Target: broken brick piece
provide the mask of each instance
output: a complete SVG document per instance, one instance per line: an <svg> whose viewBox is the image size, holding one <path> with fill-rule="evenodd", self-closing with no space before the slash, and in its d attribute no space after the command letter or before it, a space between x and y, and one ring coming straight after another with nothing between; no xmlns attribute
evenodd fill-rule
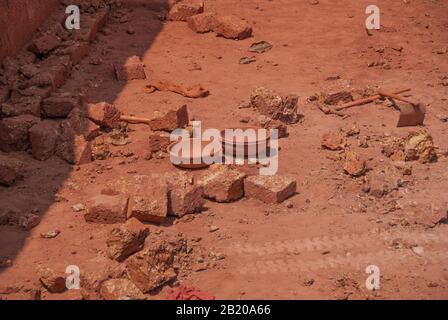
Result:
<svg viewBox="0 0 448 320"><path fill-rule="evenodd" d="M226 165L214 164L209 169L209 170L199 177L198 182L199 185L204 187L204 191L205 197L218 202L232 202L238 200L244 196L244 182L245 174Z"/></svg>
<svg viewBox="0 0 448 320"><path fill-rule="evenodd" d="M216 21L216 17L214 14L210 13L202 13L187 18L186 20L190 29L197 33L206 33L212 31L215 27L217 23Z"/></svg>
<svg viewBox="0 0 448 320"><path fill-rule="evenodd" d="M129 198L125 196L121 195L112 196L104 195L100 194L90 199L87 206L88 209L84 216L85 220L92 223L110 224L121 223L125 222L127 219L127 215Z"/></svg>
<svg viewBox="0 0 448 320"><path fill-rule="evenodd" d="M81 29L75 32L75 39L88 42L91 42L96 39L98 33L103 27L106 23L109 16L109 8L105 7L90 15L86 14L83 14L82 19L83 19L81 23L82 25Z"/></svg>
<svg viewBox="0 0 448 320"><path fill-rule="evenodd" d="M89 141L93 140L101 134L100 130L100 126L99 126L86 117L86 115L79 109L73 109L71 113L69 114L67 122L68 124L73 130L77 135L82 135Z"/></svg>
<svg viewBox="0 0 448 320"><path fill-rule="evenodd" d="M334 151L342 150L345 146L346 142L345 138L342 132L331 132L324 135L321 140L321 146L326 149Z"/></svg>
<svg viewBox="0 0 448 320"><path fill-rule="evenodd" d="M43 286L51 293L60 293L64 292L67 288L66 287L66 281L65 277L62 273L58 273L53 270L49 268L41 268L38 272L38 273L40 277L39 279Z"/></svg>
<svg viewBox="0 0 448 320"><path fill-rule="evenodd" d="M10 156L0 154L0 184L4 185L9 186L13 185L15 181L23 175L23 163L20 161Z"/></svg>
<svg viewBox="0 0 448 320"><path fill-rule="evenodd" d="M272 176L251 176L246 179L244 183L244 188L246 196L248 197L257 199L269 204L281 203L296 193L296 180L291 177L279 175Z"/></svg>
<svg viewBox="0 0 448 320"><path fill-rule="evenodd" d="M90 49L90 43L86 41L74 42L73 40L68 46L62 49L57 49L57 54L62 55L68 55L70 58L72 65L76 65L82 61L89 53Z"/></svg>
<svg viewBox="0 0 448 320"><path fill-rule="evenodd" d="M165 152L166 152L168 147L171 143L170 134L169 134L165 132L154 132L149 134L149 145L150 153Z"/></svg>
<svg viewBox="0 0 448 320"><path fill-rule="evenodd" d="M161 111L156 113L155 116L149 123L150 128L154 131L164 131L171 132L176 129L181 128L185 128L189 123L189 117L187 107L188 106L184 105L179 108Z"/></svg>
<svg viewBox="0 0 448 320"><path fill-rule="evenodd" d="M205 203L203 186L198 185L193 183L193 178L187 174L180 174L176 176L169 176L167 183L169 191L169 200L168 211L169 215L179 217L189 214L197 213L202 210Z"/></svg>
<svg viewBox="0 0 448 320"><path fill-rule="evenodd" d="M146 248L140 252L127 259L125 268L127 276L142 292L147 293L159 288L171 281L176 279L177 275L173 267L174 259L176 255L176 249L167 241L164 240L160 241L147 241Z"/></svg>
<svg viewBox="0 0 448 320"><path fill-rule="evenodd" d="M363 175L366 171L366 162L359 157L358 154L352 151L350 151L346 153L346 157L344 165L344 171L350 175L354 177L358 177Z"/></svg>
<svg viewBox="0 0 448 320"><path fill-rule="evenodd" d="M27 150L30 144L29 141L29 129L34 125L41 121L39 118L29 115L22 115L17 117L5 118L0 121L0 149L6 152L19 151L23 151Z"/></svg>
<svg viewBox="0 0 448 320"><path fill-rule="evenodd" d="M185 21L189 17L202 13L204 9L204 4L203 0L183 0L173 5L169 13L169 19L173 21Z"/></svg>
<svg viewBox="0 0 448 320"><path fill-rule="evenodd" d="M110 279L101 283L100 292L101 298L105 300L117 301L126 300L145 300L146 298L144 294L138 288L134 283L127 279Z"/></svg>
<svg viewBox="0 0 448 320"><path fill-rule="evenodd" d="M120 120L121 113L112 105L105 102L94 104L87 104L87 117L96 124L103 128L114 128L118 127Z"/></svg>
<svg viewBox="0 0 448 320"><path fill-rule="evenodd" d="M29 135L32 149L32 153L35 159L43 161L48 159L55 153L56 143L58 138L59 132L57 124L51 121L43 121L33 127L29 131Z"/></svg>
<svg viewBox="0 0 448 320"><path fill-rule="evenodd" d="M49 53L56 48L61 44L61 39L55 35L53 34L43 34L32 41L31 46L30 44L29 50L37 54L41 55L45 55Z"/></svg>
<svg viewBox="0 0 448 320"><path fill-rule="evenodd" d="M127 81L141 79L146 79L146 74L144 69L144 65L141 60L138 56L132 56L126 60L126 62L122 65L114 65L116 77L120 81Z"/></svg>
<svg viewBox="0 0 448 320"><path fill-rule="evenodd" d="M144 243L146 238L149 234L149 228L142 224L141 222L134 218L132 218L123 225L117 228L114 228L110 233L106 242L107 246L107 255L112 259L121 262L123 261L131 255L143 249Z"/></svg>
<svg viewBox="0 0 448 320"><path fill-rule="evenodd" d="M224 16L217 18L216 23L213 30L216 34L225 38L242 40L247 38L252 35L252 27L245 21L235 16Z"/></svg>

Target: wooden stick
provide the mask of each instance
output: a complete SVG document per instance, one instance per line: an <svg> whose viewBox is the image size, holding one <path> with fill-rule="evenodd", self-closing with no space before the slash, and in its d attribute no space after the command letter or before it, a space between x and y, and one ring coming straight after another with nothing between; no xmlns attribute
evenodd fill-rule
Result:
<svg viewBox="0 0 448 320"><path fill-rule="evenodd" d="M383 96L379 94L377 94L377 95L366 98L361 99L350 102L335 108L336 111L340 111L346 109L356 106L357 106L369 103L382 98ZM410 91L411 90L409 87L408 89L398 90L400 91L395 91L394 94L399 94Z"/></svg>
<svg viewBox="0 0 448 320"><path fill-rule="evenodd" d="M149 124L151 120L149 119L136 117L126 116L121 116L120 119L122 121L135 124Z"/></svg>
<svg viewBox="0 0 448 320"><path fill-rule="evenodd" d="M380 95L386 97L387 97L404 102L412 104L414 106L420 105L418 104L420 103L413 101L409 100L400 96L396 94L381 92L379 92Z"/></svg>

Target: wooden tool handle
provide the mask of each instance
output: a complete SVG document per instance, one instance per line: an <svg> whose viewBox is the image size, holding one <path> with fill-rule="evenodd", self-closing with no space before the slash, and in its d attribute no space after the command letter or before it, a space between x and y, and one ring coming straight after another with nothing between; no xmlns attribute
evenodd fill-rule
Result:
<svg viewBox="0 0 448 320"><path fill-rule="evenodd" d="M357 106L369 103L381 98L383 96L379 94L377 95L366 98L361 99L350 102L335 108L336 111L340 111L346 109L356 106ZM400 91L395 91L394 94L399 94L410 91L411 90L409 87L408 89L398 90Z"/></svg>
<svg viewBox="0 0 448 320"><path fill-rule="evenodd" d="M418 102L412 101L403 97L400 96L396 94L383 92L379 92L380 95L386 97L392 98L403 102L409 103L415 106L420 104Z"/></svg>
<svg viewBox="0 0 448 320"><path fill-rule="evenodd" d="M136 117L126 116L121 116L120 119L122 121L135 124L149 124L151 120L149 119Z"/></svg>

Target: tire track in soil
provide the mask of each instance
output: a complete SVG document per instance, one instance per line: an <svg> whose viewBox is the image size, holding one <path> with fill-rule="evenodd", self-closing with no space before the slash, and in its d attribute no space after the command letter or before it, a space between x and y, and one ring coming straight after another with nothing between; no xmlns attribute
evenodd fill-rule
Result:
<svg viewBox="0 0 448 320"><path fill-rule="evenodd" d="M398 265L419 258L424 259L426 263L433 263L446 266L448 262L448 250L442 250L430 249L435 245L442 245L446 248L448 244L448 235L441 230L424 232L416 231L373 230L365 233L348 234L337 236L327 236L299 239L294 239L253 243L240 243L223 250L230 256L248 259L243 267L239 268L239 273L246 275L297 272L306 272L329 269L364 268L370 264L379 264L387 266ZM301 257L272 259L272 255L279 254L307 253L342 250L351 250L350 256L344 253L325 258L312 260ZM399 239L403 242L409 242L421 246L425 246L425 256L419 257L410 250L396 250L388 248L394 239ZM356 253L352 251L369 251Z"/></svg>

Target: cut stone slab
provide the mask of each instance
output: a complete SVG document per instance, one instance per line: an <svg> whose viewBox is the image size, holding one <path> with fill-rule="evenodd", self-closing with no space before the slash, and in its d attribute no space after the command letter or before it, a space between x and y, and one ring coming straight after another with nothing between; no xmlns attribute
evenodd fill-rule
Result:
<svg viewBox="0 0 448 320"><path fill-rule="evenodd" d="M29 138L29 129L34 125L41 121L39 118L29 115L22 115L17 117L5 118L0 121L0 149L5 152L20 151L24 151L28 149L30 145Z"/></svg>
<svg viewBox="0 0 448 320"><path fill-rule="evenodd" d="M127 59L123 65L114 65L116 77L120 81L126 81L142 79L146 79L146 75L144 65L141 60L138 56L134 56Z"/></svg>
<svg viewBox="0 0 448 320"><path fill-rule="evenodd" d="M132 218L123 225L117 228L114 228L109 235L106 242L107 246L107 253L108 257L114 260L121 262L133 254L143 249L146 237L149 235L149 228L142 224L141 222L134 218Z"/></svg>
<svg viewBox="0 0 448 320"><path fill-rule="evenodd" d="M202 13L204 9L204 4L203 0L183 0L173 5L169 13L169 19L173 21L185 21L189 17Z"/></svg>
<svg viewBox="0 0 448 320"><path fill-rule="evenodd" d="M127 279L109 279L101 284L100 293L101 297L105 300L117 301L126 300L146 300L145 295L141 291L134 283Z"/></svg>
<svg viewBox="0 0 448 320"><path fill-rule="evenodd" d="M120 195L112 196L104 195L100 194L90 199L87 205L87 211L84 216L84 217L87 222L96 223L107 224L124 223L127 219L127 215L129 199L127 196Z"/></svg>
<svg viewBox="0 0 448 320"><path fill-rule="evenodd" d="M216 34L225 38L242 40L247 38L252 35L252 27L245 21L235 16L223 16L216 19L216 24L213 30Z"/></svg>
<svg viewBox="0 0 448 320"><path fill-rule="evenodd" d="M59 128L57 124L51 121L43 121L35 125L29 130L29 134L33 157L38 160L46 160L52 156L55 153L56 145L59 133Z"/></svg>
<svg viewBox="0 0 448 320"><path fill-rule="evenodd" d="M245 180L244 185L245 193L247 197L257 199L269 204L281 203L296 193L296 180L291 177L280 175L276 175L274 176L250 176Z"/></svg>
<svg viewBox="0 0 448 320"><path fill-rule="evenodd" d="M0 154L0 184L7 186L12 186L17 179L23 175L23 163L20 161L14 158L9 155Z"/></svg>
<svg viewBox="0 0 448 320"><path fill-rule="evenodd" d="M198 178L198 185L203 186L205 197L216 202L232 202L238 200L244 196L244 178L247 176L243 173L226 165L215 164L208 168L210 169Z"/></svg>
<svg viewBox="0 0 448 320"><path fill-rule="evenodd" d="M189 118L187 106L184 105L178 108L171 108L168 110L161 111L156 113L154 117L149 124L151 130L156 131L166 131L170 133L174 130L180 128L185 128L189 123Z"/></svg>

